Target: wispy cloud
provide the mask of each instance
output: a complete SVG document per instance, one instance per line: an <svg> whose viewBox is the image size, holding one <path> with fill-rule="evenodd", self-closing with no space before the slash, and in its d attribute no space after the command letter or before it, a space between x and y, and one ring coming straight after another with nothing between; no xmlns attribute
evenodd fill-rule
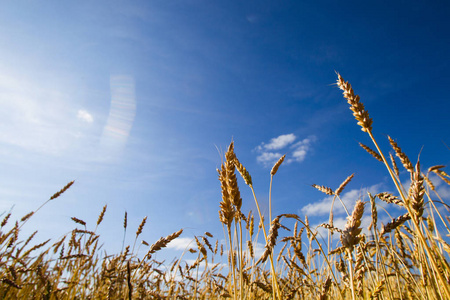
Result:
<svg viewBox="0 0 450 300"><path fill-rule="evenodd" d="M88 112L85 110L78 110L77 117L79 119L87 123L92 123L94 120L93 116Z"/></svg>
<svg viewBox="0 0 450 300"><path fill-rule="evenodd" d="M77 101L69 92L72 87L70 81L55 85L35 78L31 79L23 74L12 73L8 75L5 71L0 74L0 117L2 121L0 125L0 143L29 151L50 155L61 155L71 149L79 147L92 132L90 127L82 126L81 120L88 123L93 123L93 115L86 110L79 110L75 108Z"/></svg>
<svg viewBox="0 0 450 300"><path fill-rule="evenodd" d="M307 138L306 138L301 141L298 142L291 146L292 149L294 149L292 154L292 158L287 160L289 162L295 161L298 162L302 162L306 157L306 156L310 149L313 142L315 142L317 138L315 136L311 136Z"/></svg>
<svg viewBox="0 0 450 300"><path fill-rule="evenodd" d="M268 143L262 143L254 149L260 154L257 157L257 161L262 164L266 167L270 167L283 155L280 150L285 150L284 153L286 153L287 157L285 161L287 163L298 162L302 162L306 157L306 156L311 149L312 145L317 139L314 135L308 137L296 142L297 138L293 133L288 134L284 134L277 137L272 138Z"/></svg>

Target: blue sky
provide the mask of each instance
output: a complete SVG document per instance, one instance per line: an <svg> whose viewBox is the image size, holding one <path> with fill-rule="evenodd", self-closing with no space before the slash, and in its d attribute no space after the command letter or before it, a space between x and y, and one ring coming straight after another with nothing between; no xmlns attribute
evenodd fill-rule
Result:
<svg viewBox="0 0 450 300"><path fill-rule="evenodd" d="M134 232L144 216L149 216L142 238L150 243L181 228L185 229L183 236L188 239L208 231L222 239L222 229L218 216L220 188L216 170L221 164L220 152L234 139L237 156L251 173L259 201L266 212L271 166L284 153L288 158L276 174L273 190L273 213L307 213L315 225L328 218L329 200L310 184L326 185L334 189L350 174L356 173L343 195L350 207L367 188L373 191L393 190L384 167L358 146L358 141L371 146L368 136L361 132L335 83L337 71L353 85L374 120L373 132L387 153L390 149L385 135L391 135L414 162L419 154L424 168L450 162L449 96L450 38L450 5L444 1L93 1L61 2L15 1L2 5L0 17L0 213L13 209L13 216L19 218L34 209L71 180L77 181L64 196L52 202L30 220L23 229L26 233L38 229L42 240L63 235L75 226L70 217L82 218L93 228L103 205L109 204L104 223L99 229L108 252L121 251L123 214L127 210L129 221L128 243L132 243ZM241 182L244 212L254 208L254 201L247 187ZM337 207L336 218L346 219L343 210ZM440 191L449 198L450 190L441 184Z"/></svg>

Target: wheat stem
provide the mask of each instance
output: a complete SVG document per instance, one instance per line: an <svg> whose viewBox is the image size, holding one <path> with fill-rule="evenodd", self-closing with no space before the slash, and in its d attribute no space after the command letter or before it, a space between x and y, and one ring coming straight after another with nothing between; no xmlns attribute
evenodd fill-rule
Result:
<svg viewBox="0 0 450 300"><path fill-rule="evenodd" d="M282 299L281 294L277 281L276 271L275 270L273 260L273 255L269 253L270 264L271 262L272 282L273 287L274 285L273 292L273 298L276 299ZM250 185L251 190L255 201L262 226L263 231L266 243L267 245L268 243L268 238L265 227L264 222L256 195L254 189L252 185Z"/></svg>

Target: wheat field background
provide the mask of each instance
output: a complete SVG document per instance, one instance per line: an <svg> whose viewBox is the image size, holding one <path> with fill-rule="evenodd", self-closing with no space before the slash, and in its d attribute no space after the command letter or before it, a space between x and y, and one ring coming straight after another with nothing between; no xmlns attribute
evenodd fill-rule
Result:
<svg viewBox="0 0 450 300"><path fill-rule="evenodd" d="M431 173L450 186L450 178L443 165L435 165L423 171L421 162L412 160L404 153L394 137L386 136L391 148L381 149L378 143L376 125L350 84L337 73L337 87L341 89L359 128L372 139L373 145L359 145L377 160L391 178L395 191L364 195L353 200L353 207L345 207L340 196L355 174L351 174L336 190L318 183L310 187L333 197L328 222L312 227L307 218L288 211L279 215L272 215L272 197L269 195L269 220L264 220L254 188L251 175L238 159L239 145L230 142L217 173L223 197L216 202L219 213L216 220L223 225L223 237L214 236L205 229L205 233L194 238L191 245L170 262L157 261L154 256L183 234L183 229L150 243L140 238L147 219L143 219L138 229L128 228L127 213L123 219L123 235L134 235L133 245L124 245L121 253L107 253L101 249L102 237L96 232L108 210L105 204L94 225L72 216L75 227L69 234L37 244L33 242L37 231L29 236L21 236L21 228L50 201L64 201L64 193L70 193L74 181L70 182L39 207L21 218L6 212L2 215L0 237L0 298L5 299L273 299L450 299L449 233L449 207L437 192L430 178ZM348 217L344 228L333 225L333 208L344 205ZM270 191L276 183L276 174L282 171L285 156L281 156L271 170ZM389 206L397 206L404 212L399 215L392 215L389 222L382 224L378 219L379 214L389 214ZM242 211L242 201L254 201L257 211ZM250 189L254 199L241 199L241 189ZM371 217L371 225L363 230L361 220L365 214ZM259 240L265 244L263 251L257 256L254 248ZM194 262L183 259L187 252L198 256Z"/></svg>

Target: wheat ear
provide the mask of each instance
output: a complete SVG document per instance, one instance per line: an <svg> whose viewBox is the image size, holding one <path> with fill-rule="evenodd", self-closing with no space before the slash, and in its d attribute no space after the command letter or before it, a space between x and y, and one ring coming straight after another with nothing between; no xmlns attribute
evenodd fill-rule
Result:
<svg viewBox="0 0 450 300"><path fill-rule="evenodd" d="M357 95L355 95L350 83L345 81L338 72L338 77L337 84L339 88L343 91L343 95L345 99L347 99L348 104L350 104L350 108L352 111L354 116L358 123L362 128L361 130L365 132L372 132L372 120L369 116L368 112L365 110L364 106L360 101L360 97Z"/></svg>
<svg viewBox="0 0 450 300"><path fill-rule="evenodd" d="M355 245L359 242L359 237L357 236L361 233L362 229L360 226L361 224L361 220L364 210L364 205L365 203L360 200L358 200L355 205L354 209L351 215L347 218L347 222L344 230L341 235L341 239L342 245L351 251Z"/></svg>

